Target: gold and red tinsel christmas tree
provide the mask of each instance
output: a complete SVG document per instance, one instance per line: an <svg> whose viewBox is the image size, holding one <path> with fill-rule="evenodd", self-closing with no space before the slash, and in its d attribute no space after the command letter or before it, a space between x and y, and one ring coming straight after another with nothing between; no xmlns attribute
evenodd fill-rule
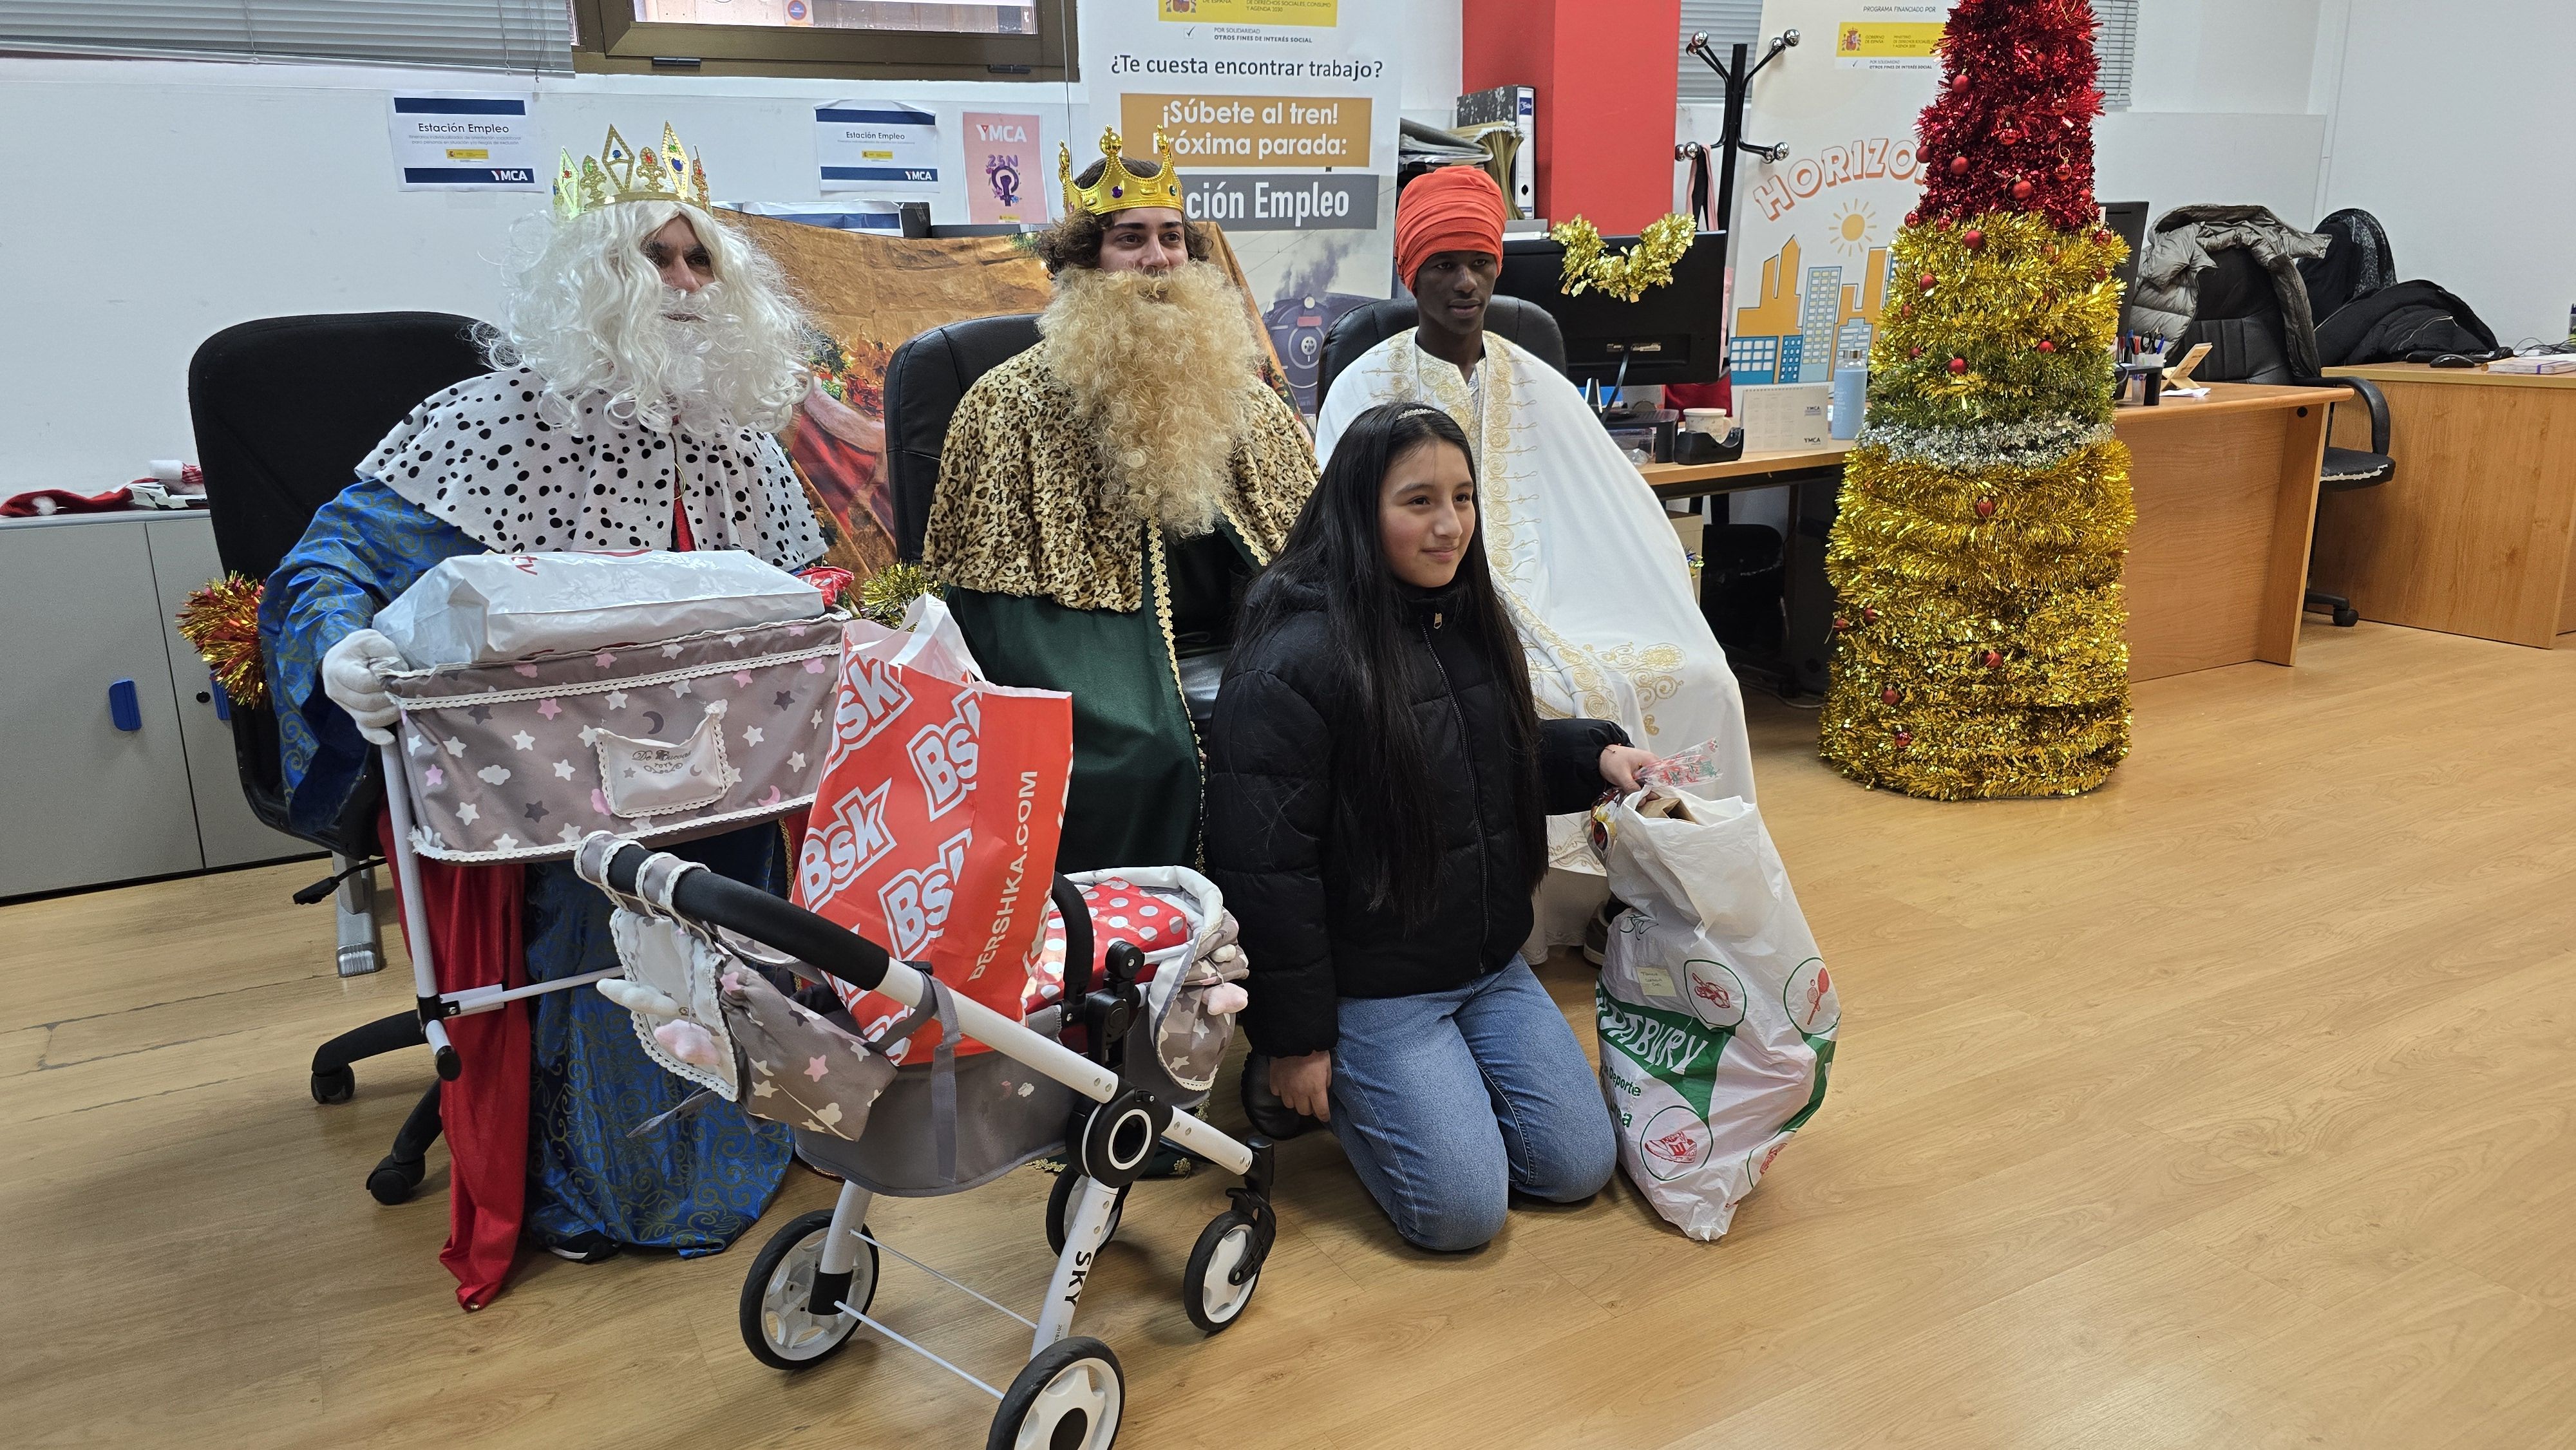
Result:
<svg viewBox="0 0 2576 1450"><path fill-rule="evenodd" d="M2127 452L2110 428L2122 241L2100 226L2093 191L2092 119L2099 113L2093 13L2086 0L1960 0L1944 31L1942 89L1918 126L1926 195L1895 240L1891 305L1872 349L1869 420L1849 461L1826 566L1838 591L1837 648L1821 728L1822 757L1855 781L1937 799L2071 795L2099 786L2127 753L2130 729L2121 555L2133 519Z"/></svg>

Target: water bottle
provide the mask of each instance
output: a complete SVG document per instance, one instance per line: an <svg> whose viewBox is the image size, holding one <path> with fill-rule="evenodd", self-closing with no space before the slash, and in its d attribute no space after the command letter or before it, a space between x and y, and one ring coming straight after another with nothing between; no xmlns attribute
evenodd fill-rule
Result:
<svg viewBox="0 0 2576 1450"><path fill-rule="evenodd" d="M1840 440L1855 439L1860 431L1866 404L1868 373L1866 347L1846 346L1838 351L1833 387L1830 427L1831 437Z"/></svg>

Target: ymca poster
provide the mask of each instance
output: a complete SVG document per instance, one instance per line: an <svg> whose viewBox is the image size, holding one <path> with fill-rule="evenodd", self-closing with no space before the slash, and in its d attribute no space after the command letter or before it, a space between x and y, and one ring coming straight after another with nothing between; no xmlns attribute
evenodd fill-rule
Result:
<svg viewBox="0 0 2576 1450"><path fill-rule="evenodd" d="M1314 382L1323 334L1342 313L1391 293L1401 7L1362 0L1086 0L1081 12L1080 61L1089 96L1089 124L1074 131L1076 173L1094 161L1103 127L1120 130L1129 156L1150 157L1158 126L1172 139L1191 218L1219 222L1239 259L1303 411L1315 412Z"/></svg>
<svg viewBox="0 0 2576 1450"><path fill-rule="evenodd" d="M1735 307L1728 353L1738 386L1830 381L1838 354L1867 350L1889 298L1891 240L1920 195L1922 161L1915 153L1916 120L1936 93L1940 75L1937 43L1952 0L1766 0L1761 36L1800 30L1803 43L1774 59L1753 86L1745 127L1748 139L1789 147L1787 160L1751 164L1739 171L1733 248Z"/></svg>

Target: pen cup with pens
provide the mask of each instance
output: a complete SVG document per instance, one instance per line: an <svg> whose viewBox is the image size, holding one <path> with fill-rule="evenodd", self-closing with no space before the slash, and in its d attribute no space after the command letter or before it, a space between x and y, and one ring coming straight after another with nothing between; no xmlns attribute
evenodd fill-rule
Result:
<svg viewBox="0 0 2576 1450"><path fill-rule="evenodd" d="M2163 395L2166 352L2166 339L2133 334L2122 337L2118 355L2115 403L2124 406L2159 406Z"/></svg>

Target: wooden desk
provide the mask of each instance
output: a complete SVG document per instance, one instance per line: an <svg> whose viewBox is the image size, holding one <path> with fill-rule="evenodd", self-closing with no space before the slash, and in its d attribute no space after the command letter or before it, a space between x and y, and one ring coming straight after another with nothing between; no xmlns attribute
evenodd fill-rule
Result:
<svg viewBox="0 0 2576 1450"><path fill-rule="evenodd" d="M2576 422L2576 375L2530 376L2408 365L2375 365L2331 371L2376 382L2388 399L2395 475L2381 487L2327 495L2321 505L2315 564L2316 587L2347 597L2370 620L2548 648L2559 635L2576 629ZM2339 447L2368 448L2368 410L2348 402L2338 409L2334 440Z"/></svg>
<svg viewBox="0 0 2576 1450"><path fill-rule="evenodd" d="M2124 565L2133 681L2258 660L2290 665L2296 656L2330 393L2290 387L2218 384L2202 399L2169 398L2157 408L2119 408L2115 429L2132 450L2132 483L2138 515ZM1834 593L1823 577L1823 545L1839 488L1801 487L1786 548L1784 602L1789 632L1783 671L1794 688L1818 694L1825 689ZM1818 449L1754 454L1726 464L1640 466L1659 498L1688 498L1779 485L1838 483L1851 443L1837 442Z"/></svg>
<svg viewBox="0 0 2576 1450"><path fill-rule="evenodd" d="M2160 406L2118 408L2114 429L2132 453L2131 481L2139 520L2129 539L2124 574L2133 681L2258 660L2289 666L2295 661L2330 395L2314 389L2217 383L2203 399L2167 398Z"/></svg>
<svg viewBox="0 0 2576 1450"><path fill-rule="evenodd" d="M1754 453L1749 452L1732 462L1693 465L1671 464L1640 464L1638 470L1661 499L1693 498L1800 482L1826 473L1838 478L1846 455L1857 445L1850 440L1836 440L1817 448Z"/></svg>

